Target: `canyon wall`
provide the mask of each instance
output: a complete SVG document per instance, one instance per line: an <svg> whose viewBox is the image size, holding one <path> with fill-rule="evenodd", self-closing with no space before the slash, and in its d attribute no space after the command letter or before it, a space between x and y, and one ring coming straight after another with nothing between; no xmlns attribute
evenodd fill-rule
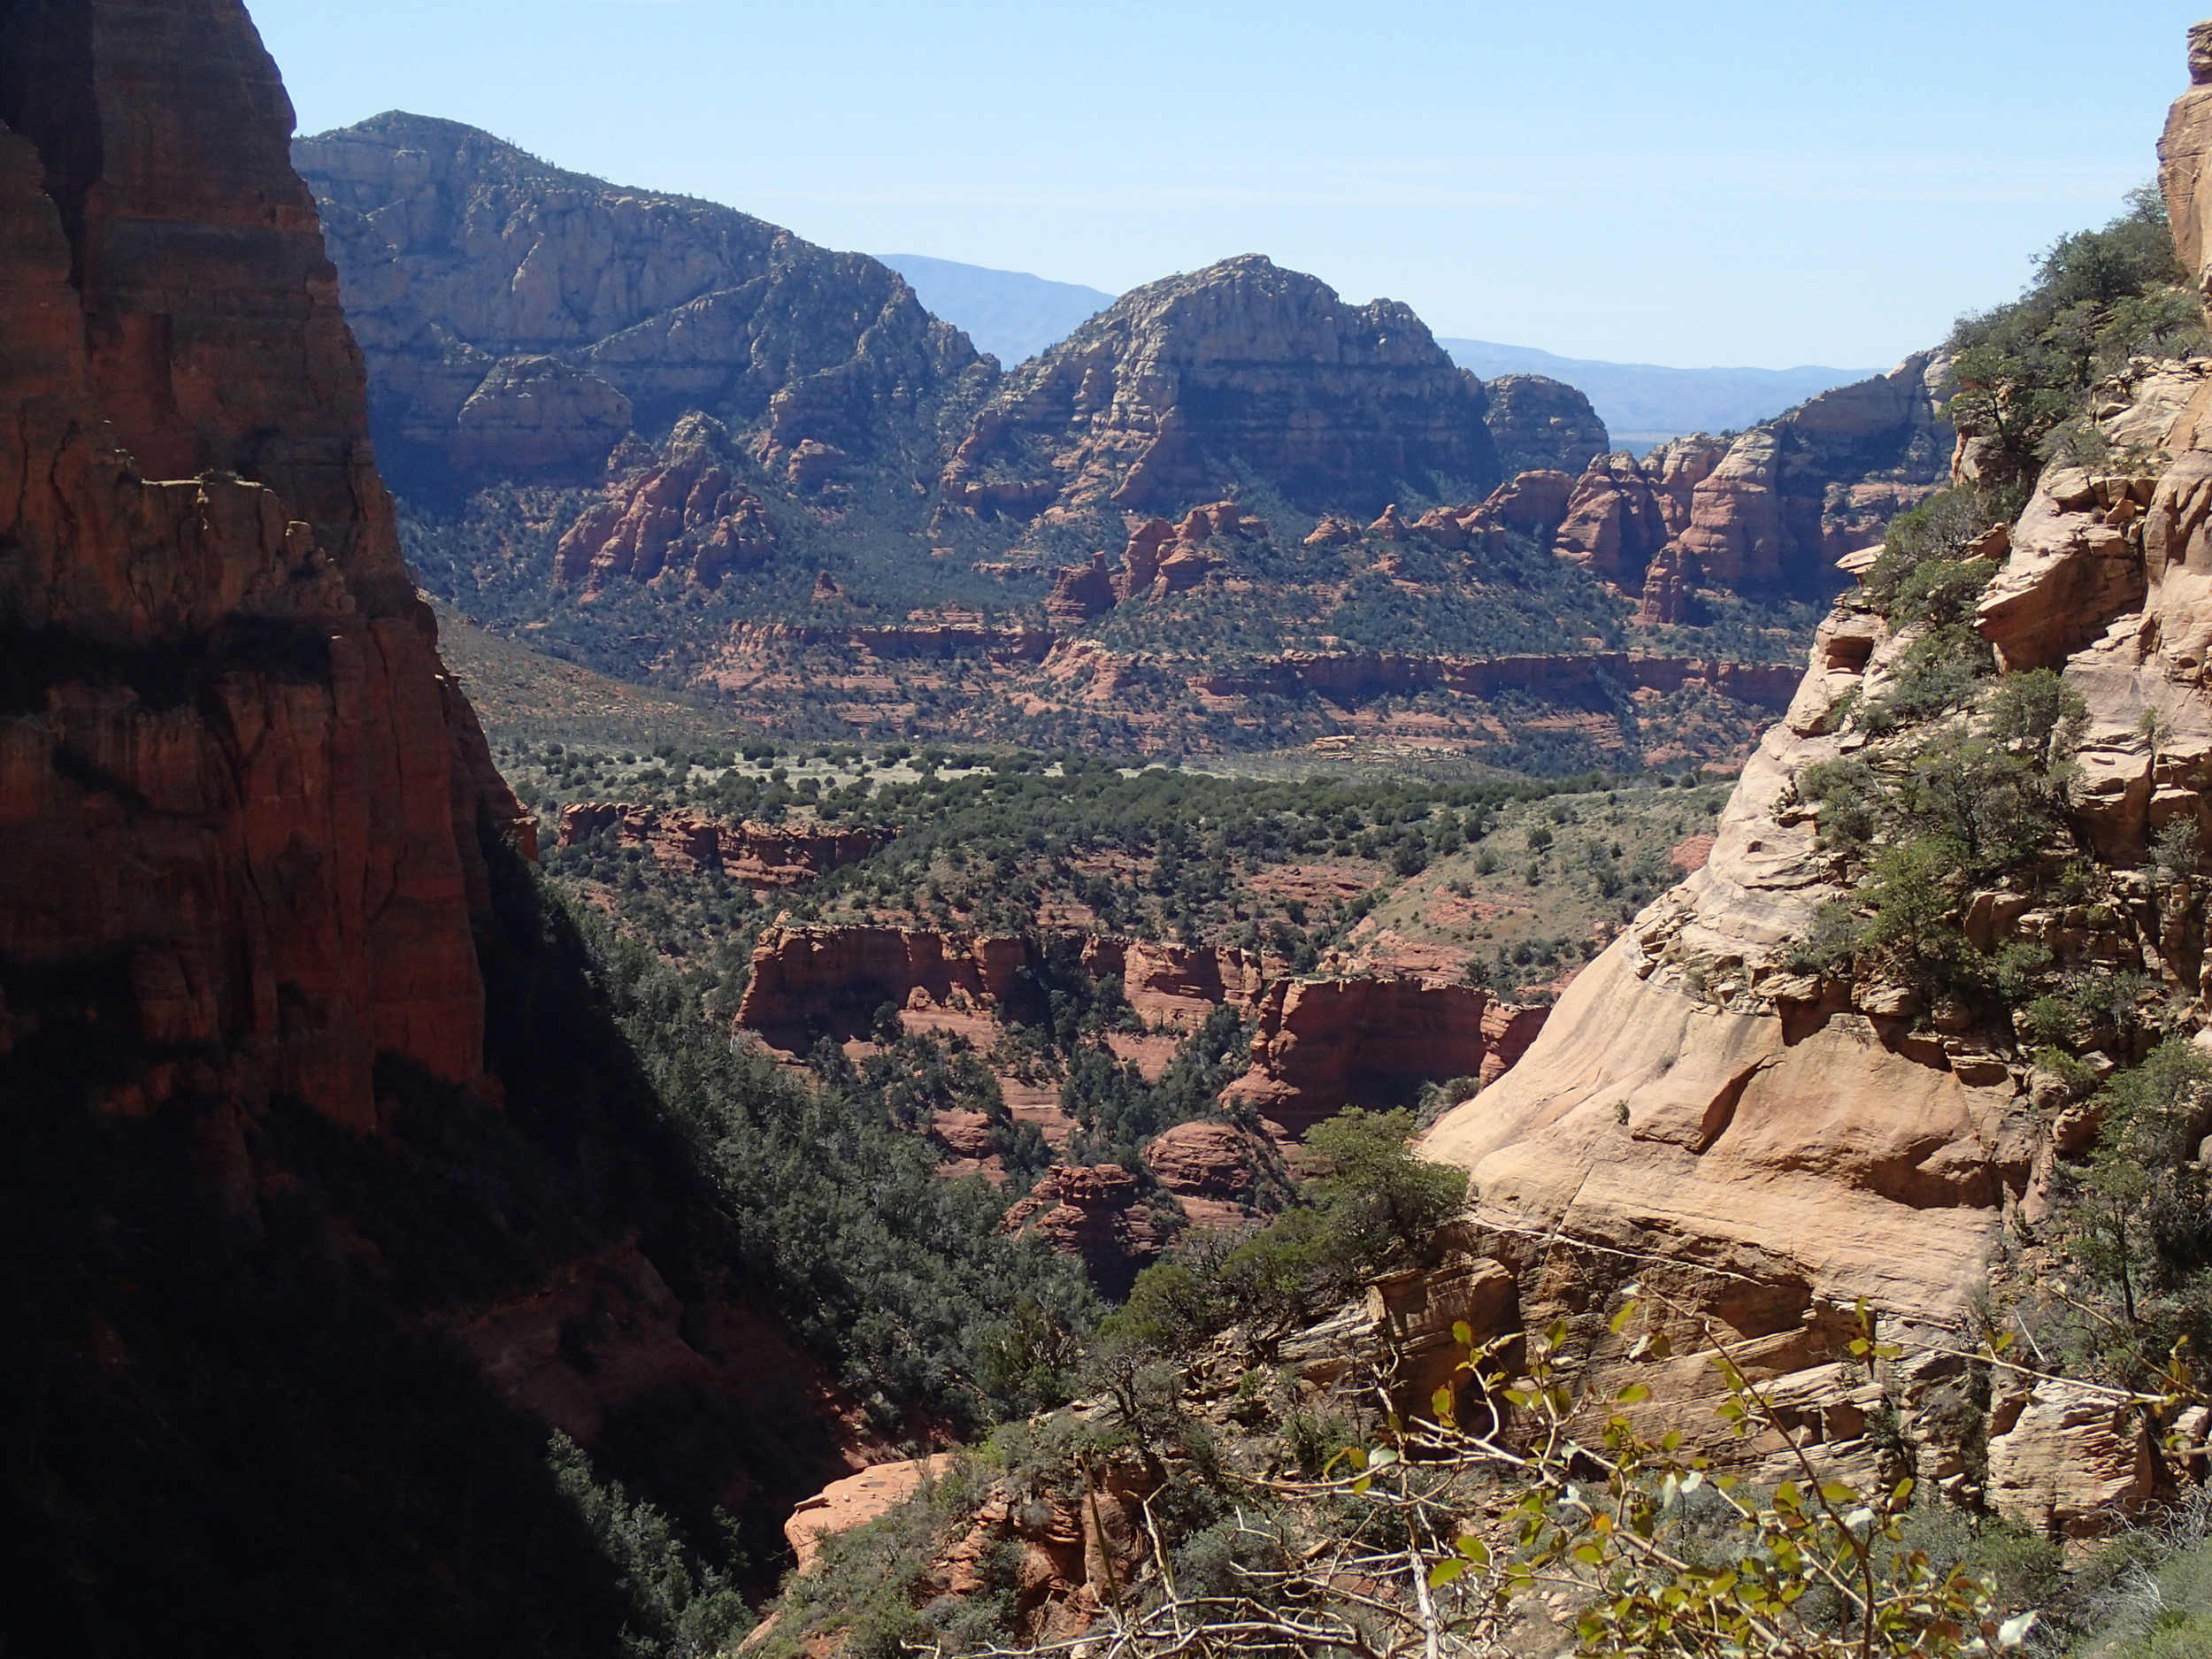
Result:
<svg viewBox="0 0 2212 1659"><path fill-rule="evenodd" d="M572 935L541 912L525 867L532 826L500 779L405 565L372 442L364 376L309 194L288 161L291 107L238 0L27 0L0 8L0 1417L40 1427L0 1451L0 1640L12 1652L305 1650L601 1654L617 1646L625 1608L614 1572L545 1468L549 1427L567 1428L695 1524L723 1504L765 1548L791 1500L845 1467L864 1436L738 1261L729 1226L661 1131Z"/></svg>
<svg viewBox="0 0 2212 1659"><path fill-rule="evenodd" d="M0 750L0 960L18 1012L67 983L97 983L136 1041L186 1064L155 1072L157 1092L187 1074L241 1099L288 1092L357 1129L373 1126L372 1063L388 1052L458 1083L482 1071L483 996L470 924L488 896L477 828L523 819L492 766L472 712L438 659L431 613L415 598L369 441L361 362L345 326L311 199L287 163L285 96L242 12L216 0L159 9L56 2L9 9L0 63L0 179L7 225L0 397L16 432L0 464L0 612L11 664Z"/></svg>
<svg viewBox="0 0 2212 1659"><path fill-rule="evenodd" d="M1889 519L1947 483L1954 437L1937 411L1947 367L1938 355L1923 352L1909 357L1889 374L1836 388L1728 441L1695 434L1657 447L1640 460L1624 453L1601 457L1580 476L1555 541L1555 549L1640 601L1641 620L1665 625L1686 619L1697 588L1826 596L1836 586L1835 560L1880 539Z"/></svg>

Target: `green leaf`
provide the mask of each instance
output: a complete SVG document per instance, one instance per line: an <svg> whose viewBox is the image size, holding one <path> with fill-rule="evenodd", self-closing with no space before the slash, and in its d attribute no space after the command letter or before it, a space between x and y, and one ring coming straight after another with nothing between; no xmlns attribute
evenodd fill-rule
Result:
<svg viewBox="0 0 2212 1659"><path fill-rule="evenodd" d="M1860 1495L1856 1489L1848 1484L1840 1480L1831 1480L1823 1484L1819 1489L1821 1496L1831 1504L1841 1504L1855 1502Z"/></svg>
<svg viewBox="0 0 2212 1659"><path fill-rule="evenodd" d="M1604 1550L1596 1543L1588 1543L1575 1548L1571 1553L1573 1559L1586 1565L1594 1567L1601 1564L1604 1558Z"/></svg>
<svg viewBox="0 0 2212 1659"><path fill-rule="evenodd" d="M1623 1303L1611 1317L1609 1323L1612 1334L1617 1335L1622 1332L1635 1312L1637 1304L1632 1300Z"/></svg>
<svg viewBox="0 0 2212 1659"><path fill-rule="evenodd" d="M1474 1345L1474 1333L1467 1321L1455 1321L1451 1330L1455 1342L1462 1348L1471 1348Z"/></svg>
<svg viewBox="0 0 2212 1659"><path fill-rule="evenodd" d="M1774 1502L1777 1509L1795 1511L1801 1508L1802 1501L1801 1494L1794 1482L1785 1480L1778 1488L1775 1494Z"/></svg>
<svg viewBox="0 0 2212 1659"><path fill-rule="evenodd" d="M1437 1420L1441 1423L1449 1423L1453 1416L1455 1405L1453 1392L1448 1385L1437 1388L1432 1397L1432 1407Z"/></svg>
<svg viewBox="0 0 2212 1659"><path fill-rule="evenodd" d="M1630 1405L1642 1402L1651 1398L1651 1389L1641 1383L1632 1383L1620 1390L1617 1396L1617 1403Z"/></svg>
<svg viewBox="0 0 2212 1659"><path fill-rule="evenodd" d="M1490 1552L1483 1540L1471 1535L1457 1538L1454 1546L1460 1555L1477 1567L1486 1566L1490 1560Z"/></svg>
<svg viewBox="0 0 2212 1659"><path fill-rule="evenodd" d="M1427 1584L1432 1589L1442 1586L1460 1578L1464 1571L1465 1563L1455 1557L1444 1557L1432 1564L1427 1575Z"/></svg>
<svg viewBox="0 0 2212 1659"><path fill-rule="evenodd" d="M1569 1329L1564 1319L1555 1320L1543 1335L1546 1348L1555 1353L1564 1347Z"/></svg>

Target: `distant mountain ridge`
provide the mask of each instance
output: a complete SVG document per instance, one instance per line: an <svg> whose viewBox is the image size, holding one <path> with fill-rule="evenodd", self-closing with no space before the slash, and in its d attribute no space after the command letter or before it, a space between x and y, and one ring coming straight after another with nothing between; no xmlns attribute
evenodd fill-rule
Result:
<svg viewBox="0 0 2212 1659"><path fill-rule="evenodd" d="M1532 348L1464 339L1439 338L1455 362L1486 381L1505 374L1536 373L1571 383L1586 394L1617 443L1640 449L1686 433L1739 431L1769 420L1829 389L1873 378L1882 371L1809 365L1777 370L1756 368L1683 368L1570 358Z"/></svg>
<svg viewBox="0 0 2212 1659"><path fill-rule="evenodd" d="M1455 362L1486 382L1509 375L1539 375L1572 386L1586 394L1616 443L1641 451L1665 439L1697 431L1740 431L1773 419L1826 390L1879 375L1881 369L1803 365L1782 369L1744 367L1686 368L1574 358L1529 347L1468 339L1438 337ZM964 331L979 349L993 353L1008 370L1056 345L1119 297L1094 288L925 256L886 253L875 257L906 280L927 310Z"/></svg>
<svg viewBox="0 0 2212 1659"><path fill-rule="evenodd" d="M965 331L977 348L997 357L1003 367L1011 368L1064 340L1079 325L1114 303L1118 296L1081 285L913 254L876 255L879 260L904 278L927 310Z"/></svg>

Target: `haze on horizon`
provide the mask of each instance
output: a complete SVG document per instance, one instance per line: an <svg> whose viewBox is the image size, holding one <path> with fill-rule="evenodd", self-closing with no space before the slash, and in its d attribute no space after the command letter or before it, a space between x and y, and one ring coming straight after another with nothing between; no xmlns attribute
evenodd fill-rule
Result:
<svg viewBox="0 0 2212 1659"><path fill-rule="evenodd" d="M1130 0L1108 11L972 0L931 8L832 0L803 10L699 0L386 0L371 27L337 27L319 0L248 0L309 133L397 107L480 126L566 168L725 203L833 248L922 253L1116 291L1248 250L1320 276L1356 303L1383 294L1411 303L1438 334L1517 342L1569 357L1681 365L1886 365L1942 337L1957 314L2012 297L2055 236L2106 221L2156 169L2152 140L2185 79L2183 35L2207 0L1853 4L1784 9L1724 0L1691 12L1609 4L1555 9L1420 0L1357 12L1303 1Z"/></svg>

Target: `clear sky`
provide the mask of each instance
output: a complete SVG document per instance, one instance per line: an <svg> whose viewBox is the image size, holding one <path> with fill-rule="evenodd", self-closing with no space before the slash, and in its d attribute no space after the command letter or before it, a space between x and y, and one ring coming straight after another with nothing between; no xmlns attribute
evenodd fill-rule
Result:
<svg viewBox="0 0 2212 1659"><path fill-rule="evenodd" d="M2150 179L2165 107L2186 86L2183 32L2212 0L1709 0L1697 6L1448 0L1318 4L1304 0L937 0L929 5L870 0L249 0L307 132L397 108L474 123L568 168L728 203L833 248L931 255L1118 290L1248 250L1317 274L1355 302L1385 295L1411 303L1438 334L1532 345L1568 356L1686 365L1884 365L1942 335L1956 313L2011 297L2054 236L2111 218L2126 189Z"/></svg>

